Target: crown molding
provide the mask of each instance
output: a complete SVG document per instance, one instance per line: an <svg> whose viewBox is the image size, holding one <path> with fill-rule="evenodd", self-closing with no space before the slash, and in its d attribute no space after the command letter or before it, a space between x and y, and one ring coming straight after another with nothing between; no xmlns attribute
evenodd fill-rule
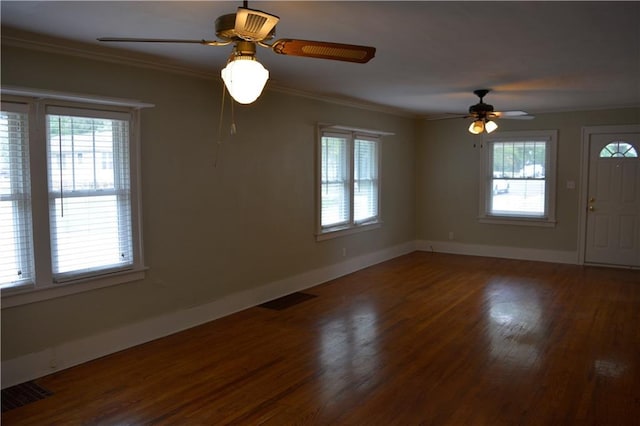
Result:
<svg viewBox="0 0 640 426"><path fill-rule="evenodd" d="M124 53L120 50L116 51L110 48L92 45L85 43L74 42L57 38L47 37L41 35L2 27L2 45L49 53L60 54L83 58L139 67L161 71L180 74L203 79L216 79L213 73L169 62L166 58L162 58L151 55Z"/></svg>
<svg viewBox="0 0 640 426"><path fill-rule="evenodd" d="M3 27L1 40L3 46L15 47L24 49L71 56L149 69L197 78L222 82L218 73L172 62L166 58L146 54L125 52L111 48L46 36L16 29ZM287 87L281 84L276 80L269 80L264 90L326 102L339 105L396 115L409 118L416 118L416 113L400 109L372 103L360 100L333 95L316 93Z"/></svg>
<svg viewBox="0 0 640 426"><path fill-rule="evenodd" d="M369 111L386 113L407 118L418 118L417 114L413 112L397 108L368 102L356 99L312 92L308 92L303 90L290 88L280 85L276 82L268 81L265 90L270 90L294 96L307 98L311 99L354 108L364 109Z"/></svg>

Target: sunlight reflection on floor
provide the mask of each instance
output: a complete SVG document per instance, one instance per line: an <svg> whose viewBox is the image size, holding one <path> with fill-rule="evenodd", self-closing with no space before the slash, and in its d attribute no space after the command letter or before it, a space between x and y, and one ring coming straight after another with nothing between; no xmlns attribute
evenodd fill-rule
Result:
<svg viewBox="0 0 640 426"><path fill-rule="evenodd" d="M538 296L533 288L524 286L519 283L515 285L506 279L500 279L489 283L485 291L485 299L488 305L488 324L487 331L490 342L490 356L497 361L506 366L516 368L532 369L538 367L540 359L541 326L542 314Z"/></svg>
<svg viewBox="0 0 640 426"><path fill-rule="evenodd" d="M371 379L379 367L379 356L377 323L378 318L375 306L370 303L361 303L339 316L328 321L321 327L318 360L322 372L321 383L322 400L329 401L339 398L342 392L364 392L374 384Z"/></svg>

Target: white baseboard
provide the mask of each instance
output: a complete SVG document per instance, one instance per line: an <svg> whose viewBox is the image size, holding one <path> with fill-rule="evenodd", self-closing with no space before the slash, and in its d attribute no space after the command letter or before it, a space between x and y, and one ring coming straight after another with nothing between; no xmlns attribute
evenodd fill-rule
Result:
<svg viewBox="0 0 640 426"><path fill-rule="evenodd" d="M113 353L190 328L294 292L303 290L384 261L415 251L415 243L412 241L372 253L352 258L343 262L313 270L291 277L269 283L257 288L233 294L204 304L150 319L49 348L2 362L1 380L2 388L21 383Z"/></svg>
<svg viewBox="0 0 640 426"><path fill-rule="evenodd" d="M493 257L523 260L539 261L548 262L570 264L579 264L578 255L578 251L569 251L523 248L484 245L474 244L468 244L452 241L438 241L420 240L416 242L416 250L423 251L430 251L454 254Z"/></svg>

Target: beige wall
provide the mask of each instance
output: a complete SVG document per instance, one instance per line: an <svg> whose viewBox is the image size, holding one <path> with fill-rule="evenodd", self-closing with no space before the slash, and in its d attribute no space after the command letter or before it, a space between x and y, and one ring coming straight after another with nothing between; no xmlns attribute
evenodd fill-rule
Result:
<svg viewBox="0 0 640 426"><path fill-rule="evenodd" d="M482 138L467 132L467 123L456 119L420 122L416 150L416 240L449 241L449 231L454 233L455 242L470 244L564 251L577 251L578 232L581 129L586 126L640 123L640 108L614 110L537 114L535 120L500 120L498 131L533 130L558 130L557 179L557 225L552 228L489 224L479 223L477 219L479 211L479 168ZM575 181L576 189L567 189L567 181Z"/></svg>
<svg viewBox="0 0 640 426"><path fill-rule="evenodd" d="M2 46L2 84L140 100L156 105L142 113L142 187L145 259L149 270L145 280L2 310L2 360L10 359L144 320L208 302L327 265L345 261L341 250L346 247L348 259L414 240L414 156L415 124L412 118L329 103L267 90L254 105L236 108L237 135L223 143L217 167L213 166L218 131L221 87L218 82L111 63ZM316 122L328 122L395 133L384 138L381 158L383 227L372 231L322 242L315 242L314 151ZM224 128L230 129L227 113Z"/></svg>
<svg viewBox="0 0 640 426"><path fill-rule="evenodd" d="M223 142L217 167L213 167L220 112L220 86L218 82L125 65L2 46L2 84L140 100L157 106L142 113L142 181L145 259L149 270L145 280L2 310L2 361L9 360L191 307L204 305L235 293L257 289L268 283L345 261L341 248L346 248L349 259L417 240L446 241L451 230L460 243L576 251L579 188L566 190L567 180L579 181L581 127L585 126L640 123L640 109L542 114L533 121L502 120L500 130L558 129L558 155L557 226L549 229L478 224L478 167L481 148L472 146L481 139L466 132L467 123L458 120L428 121L300 97L267 90L254 105L236 108L237 135ZM382 158L382 209L384 224L381 229L321 242L314 239L314 147L316 121L394 132L384 139ZM228 113L223 127L228 130Z"/></svg>

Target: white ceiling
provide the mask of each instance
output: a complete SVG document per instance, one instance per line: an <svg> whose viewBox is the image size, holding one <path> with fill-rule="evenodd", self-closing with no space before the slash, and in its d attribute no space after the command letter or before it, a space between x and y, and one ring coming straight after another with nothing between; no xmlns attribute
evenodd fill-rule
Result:
<svg viewBox="0 0 640 426"><path fill-rule="evenodd" d="M258 58L271 73L268 85L385 106L418 115L435 115L443 113L462 113L477 100L472 91L483 87L494 90L484 99L498 110L524 110L530 113L640 106L640 2L544 2L316 1L250 1L249 7L280 16L276 38L294 38L369 45L377 48L376 57L367 65L278 55L266 49L258 49ZM153 61L170 63L218 75L232 47L213 47L190 45L129 43L106 46L95 39L103 36L203 39L215 39L214 20L221 15L234 12L242 1L126 1L48 1L34 2L1 0L2 36L9 42L16 29L53 37L47 41L55 45L67 40L82 48L114 53L125 50L152 55Z"/></svg>

